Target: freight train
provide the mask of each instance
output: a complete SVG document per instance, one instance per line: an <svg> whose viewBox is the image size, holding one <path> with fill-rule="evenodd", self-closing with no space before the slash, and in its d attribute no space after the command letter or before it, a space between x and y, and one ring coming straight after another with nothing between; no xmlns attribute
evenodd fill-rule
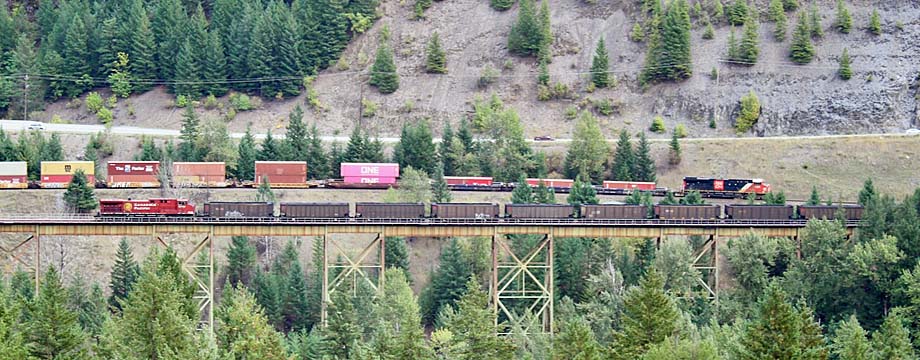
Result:
<svg viewBox="0 0 920 360"><path fill-rule="evenodd" d="M157 161L108 161L106 168L107 176L95 178L95 163L87 161L65 161L61 162L42 162L39 181L28 182L26 162L0 162L0 188L65 188L76 170L83 170L89 181L99 188L157 188L161 186L161 178L168 178L173 186L211 188L238 187L255 187L267 180L273 188L297 188L320 187L356 189L385 189L398 186L400 171L398 163L342 163L340 170L343 178L335 180L307 181L307 163L294 161L258 161L254 164L255 174L254 179L231 179L227 176L225 162L176 162L166 169ZM702 197L734 198L761 197L771 191L770 185L759 179L728 179L685 177L680 189L672 192L679 197L693 191L699 192ZM605 181L593 187L600 195L629 195L636 191L648 192L655 196L665 196L670 190L653 182L621 181ZM511 191L519 184L495 182L492 177L471 177L449 176L444 178L452 191ZM548 179L528 178L526 184L533 187L542 184L558 193L568 193L575 182L570 179Z"/></svg>
<svg viewBox="0 0 920 360"><path fill-rule="evenodd" d="M823 218L832 219L842 215L847 220L861 220L863 208L859 206L819 206L757 205L656 205L652 206L605 204L580 206L557 204L506 204L502 206L490 203L432 203L428 214L424 203L386 203L356 202L352 213L350 203L280 203L280 212L276 216L274 204L269 202L208 202L196 213L196 207L185 199L156 198L145 200L133 200L111 199L100 200L100 209L97 216L130 216L134 217L153 216L165 217L178 216L195 216L207 218L269 218L304 219L345 219L350 218L373 219L418 219L425 218L485 220L490 219L537 219L632 220L656 219L669 220L712 220L723 219L746 220L780 220Z"/></svg>

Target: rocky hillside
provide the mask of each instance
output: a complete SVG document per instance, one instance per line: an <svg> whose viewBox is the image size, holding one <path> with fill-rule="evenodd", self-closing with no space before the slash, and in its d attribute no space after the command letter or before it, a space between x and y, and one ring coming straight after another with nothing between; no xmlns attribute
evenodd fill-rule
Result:
<svg viewBox="0 0 920 360"><path fill-rule="evenodd" d="M396 135L402 123L423 117L454 122L471 111L471 100L495 93L520 112L528 136L547 134L565 138L575 124L565 115L577 109L593 109L592 102L608 99L614 107L612 115L602 117L602 126L610 130L626 127L636 131L648 128L654 116L662 116L668 129L683 122L692 137L734 136L733 121L739 110L739 98L753 89L762 103L762 115L751 134L759 136L898 132L920 125L918 78L920 51L920 3L913 1L845 1L853 18L853 31L843 35L834 28L836 1L816 0L825 37L815 40L816 59L807 65L794 65L787 56L798 12L787 12L789 31L784 43L773 40L773 23L767 20L767 0L753 1L761 16L760 31L760 58L754 67L726 64L727 40L732 29L724 20L716 24L713 40L703 40L704 26L699 17L693 17L692 42L693 76L685 81L640 87L637 78L644 63L646 44L630 41L628 34L643 17L638 1L602 0L593 5L583 0L550 1L552 28L555 40L552 46L551 81L568 85L575 93L571 100L537 101L535 59L512 56L507 49L507 37L518 11L518 4L508 11L494 11L486 0L436 0L423 19L415 19L412 1L383 1L377 12L383 15L370 30L352 41L337 65L323 72L314 84L325 110L308 112L308 121L316 121L325 134L346 133L358 122L381 135ZM179 128L179 113L167 107L169 97L159 89L132 100L133 115L124 109L116 112L116 124ZM385 96L366 84L383 25L388 26L401 80L398 92ZM284 101L265 101L261 109L238 114L229 127L240 131L251 122L256 130L283 126L287 111L306 100L302 97ZM615 88L586 92L595 43L603 36L610 51L610 69L618 81ZM425 49L431 33L438 31L448 59L448 73L443 75L424 73ZM44 115L47 120L56 114L76 122L96 122L83 108L69 109L62 103L50 105ZM853 78L847 82L836 77L839 56L846 47L852 59ZM866 29L874 8L881 16L882 35L872 35ZM477 85L482 74L489 66L498 72L495 83L484 88ZM375 112L362 117L362 98L378 106ZM706 12L711 1L702 0Z"/></svg>

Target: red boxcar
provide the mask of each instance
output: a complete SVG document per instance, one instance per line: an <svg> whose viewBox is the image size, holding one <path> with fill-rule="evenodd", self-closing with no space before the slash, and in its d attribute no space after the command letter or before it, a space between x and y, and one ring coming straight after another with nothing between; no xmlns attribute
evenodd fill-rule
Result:
<svg viewBox="0 0 920 360"><path fill-rule="evenodd" d="M157 176L160 164L156 161L109 161L107 165L107 186L113 188L146 188L144 187L156 188L160 186L160 182Z"/></svg>
<svg viewBox="0 0 920 360"><path fill-rule="evenodd" d="M570 188L574 185L574 180L566 179L526 179L528 184L534 187L539 186L539 182L542 180L545 186L555 188Z"/></svg>
<svg viewBox="0 0 920 360"><path fill-rule="evenodd" d="M142 200L106 199L100 200L100 206L99 215L124 215L147 216L191 216L195 215L195 206L186 199L166 198L152 198L154 199Z"/></svg>
<svg viewBox="0 0 920 360"><path fill-rule="evenodd" d="M493 177L465 177L449 176L445 176L444 179L448 185L466 185L487 186L491 186L493 183Z"/></svg>
<svg viewBox="0 0 920 360"><path fill-rule="evenodd" d="M263 177L267 178L270 185L279 187L290 186L299 186L306 185L307 175L307 163L294 161L257 161L255 164L255 180L256 184L261 184Z"/></svg>
<svg viewBox="0 0 920 360"><path fill-rule="evenodd" d="M656 183L652 182L643 182L621 181L603 181L603 188L608 189L638 190L645 191L653 191L657 188Z"/></svg>

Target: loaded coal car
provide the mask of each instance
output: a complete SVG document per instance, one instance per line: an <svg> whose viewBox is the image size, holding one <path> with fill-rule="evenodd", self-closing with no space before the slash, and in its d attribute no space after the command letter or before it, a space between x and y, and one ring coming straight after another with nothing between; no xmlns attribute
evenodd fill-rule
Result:
<svg viewBox="0 0 920 360"><path fill-rule="evenodd" d="M654 209L654 213L657 218L667 220L699 220L718 219L721 214L721 207L718 205L655 205Z"/></svg>
<svg viewBox="0 0 920 360"><path fill-rule="evenodd" d="M274 204L270 202L209 202L204 205L202 213L200 215L204 217L217 218L268 218L274 216Z"/></svg>
<svg viewBox="0 0 920 360"><path fill-rule="evenodd" d="M186 199L168 198L153 198L144 200L120 199L104 199L100 200L98 216L195 216L195 206Z"/></svg>
<svg viewBox="0 0 920 360"><path fill-rule="evenodd" d="M498 217L500 213L498 205L489 203L433 203L431 206L431 218L463 219L489 219Z"/></svg>
<svg viewBox="0 0 920 360"><path fill-rule="evenodd" d="M794 215L794 208L790 205L754 205L730 204L725 206L725 214L726 218L731 219L758 220L783 220L792 218Z"/></svg>
<svg viewBox="0 0 920 360"><path fill-rule="evenodd" d="M384 219L411 218L421 218L425 217L425 205L422 203L384 203L358 202L356 205L355 218L361 218Z"/></svg>
<svg viewBox="0 0 920 360"><path fill-rule="evenodd" d="M765 194L770 192L770 185L765 183L762 179L725 179L690 177L684 177L682 187L682 193L686 193L692 191L698 191L703 197L724 198L744 198L753 194L759 199Z"/></svg>
<svg viewBox="0 0 920 360"><path fill-rule="evenodd" d="M644 219L648 218L648 207L643 205L626 205L608 204L590 205L586 204L581 206L581 218L590 219Z"/></svg>
<svg viewBox="0 0 920 360"><path fill-rule="evenodd" d="M851 205L847 206L832 206L810 205L799 205L797 209L799 217L805 219L835 219L837 215L838 211L842 210L847 220L861 220L864 209L862 206L855 206Z"/></svg>
<svg viewBox="0 0 920 360"><path fill-rule="evenodd" d="M505 204L505 214L507 218L540 219L558 219L571 218L575 216L575 208L573 205L551 204Z"/></svg>
<svg viewBox="0 0 920 360"><path fill-rule="evenodd" d="M281 203L280 208L280 217L289 218L345 218L349 217L349 203Z"/></svg>

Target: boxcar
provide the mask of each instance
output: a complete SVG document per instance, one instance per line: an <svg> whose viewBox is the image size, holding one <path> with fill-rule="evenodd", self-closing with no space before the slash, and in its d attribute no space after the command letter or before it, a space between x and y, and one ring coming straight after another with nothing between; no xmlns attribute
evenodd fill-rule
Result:
<svg viewBox="0 0 920 360"><path fill-rule="evenodd" d="M660 219L716 219L720 217L721 211L721 207L718 205L655 205L654 212L656 217Z"/></svg>
<svg viewBox="0 0 920 360"><path fill-rule="evenodd" d="M570 218L574 216L575 211L575 207L571 205L553 204L505 204L505 211L506 217L513 218L540 218L551 219Z"/></svg>
<svg viewBox="0 0 920 360"><path fill-rule="evenodd" d="M288 218L347 218L349 215L349 203L281 203L280 208L280 216Z"/></svg>
<svg viewBox="0 0 920 360"><path fill-rule="evenodd" d="M604 204L598 205L581 205L581 217L588 219L644 219L648 218L648 207L643 205L626 205Z"/></svg>
<svg viewBox="0 0 920 360"><path fill-rule="evenodd" d="M818 206L800 205L797 210L800 217L806 219L835 219L838 211L842 207L838 206L824 206L816 205ZM848 220L861 220L864 208L861 206L842 206L847 221Z"/></svg>
<svg viewBox="0 0 920 360"><path fill-rule="evenodd" d="M725 206L725 214L727 218L734 219L751 219L755 220L762 219L766 220L775 219L789 219L793 217L794 213L794 208L790 205L748 205L730 204Z"/></svg>
<svg viewBox="0 0 920 360"><path fill-rule="evenodd" d="M458 218L481 219L487 219L494 218L499 216L499 207L497 204L485 203L433 203L431 206L431 217L440 218Z"/></svg>
<svg viewBox="0 0 920 360"><path fill-rule="evenodd" d="M385 218L421 218L425 216L425 205L422 203L381 203L359 202L356 205L355 217L387 219Z"/></svg>
<svg viewBox="0 0 920 360"><path fill-rule="evenodd" d="M269 202L210 202L205 204L201 216L216 218L265 218L274 216L274 204Z"/></svg>

